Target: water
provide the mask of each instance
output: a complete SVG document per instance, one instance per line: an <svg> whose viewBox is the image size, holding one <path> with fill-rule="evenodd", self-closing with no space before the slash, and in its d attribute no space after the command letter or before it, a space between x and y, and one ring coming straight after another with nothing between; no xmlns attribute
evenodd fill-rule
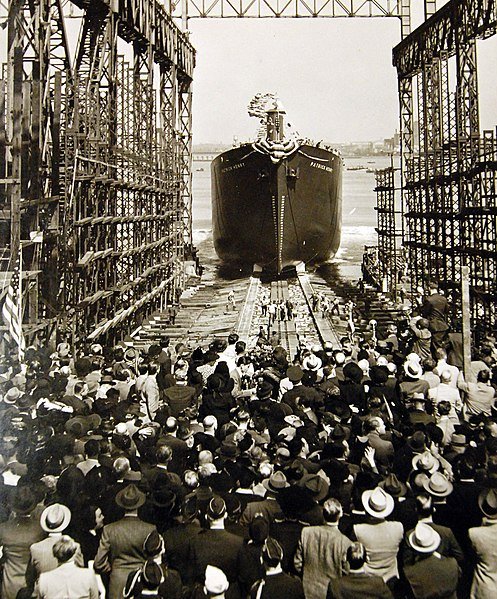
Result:
<svg viewBox="0 0 497 599"><path fill-rule="evenodd" d="M375 183L375 175L365 169L382 169L390 166L390 156L375 156L365 157L346 158L343 173L343 220L341 244L339 251L332 261L332 270L343 279L356 279L361 276L360 266L365 245L376 245L377 237L375 229L378 220L374 208L376 204ZM224 272L216 255L212 243L210 163L193 161L193 237L201 258L202 263L211 276L233 276L233 273ZM366 168L362 170L347 170L348 168L361 165Z"/></svg>

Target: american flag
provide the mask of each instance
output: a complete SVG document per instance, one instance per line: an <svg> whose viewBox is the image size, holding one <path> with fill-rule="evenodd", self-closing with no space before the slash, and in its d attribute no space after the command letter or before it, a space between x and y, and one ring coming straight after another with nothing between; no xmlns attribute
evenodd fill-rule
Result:
<svg viewBox="0 0 497 599"><path fill-rule="evenodd" d="M20 359L24 356L25 342L22 330L22 319L21 296L20 277L21 255L19 251L2 309L2 313L5 323L8 328L8 335L14 344L17 345Z"/></svg>

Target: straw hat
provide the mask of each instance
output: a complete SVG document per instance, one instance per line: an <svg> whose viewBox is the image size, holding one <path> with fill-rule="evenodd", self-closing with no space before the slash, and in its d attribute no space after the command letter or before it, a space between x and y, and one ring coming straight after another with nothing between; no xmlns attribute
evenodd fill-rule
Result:
<svg viewBox="0 0 497 599"><path fill-rule="evenodd" d="M493 519L497 519L497 491L493 488L489 488L491 489L486 489L481 492L478 498L478 502L480 509L487 518Z"/></svg>
<svg viewBox="0 0 497 599"><path fill-rule="evenodd" d="M320 369L322 365L322 361L319 357L314 354L310 354L310 355L305 357L302 363L302 365L305 370L316 371Z"/></svg>
<svg viewBox="0 0 497 599"><path fill-rule="evenodd" d="M412 548L421 553L432 553L439 547L441 540L440 534L427 524L419 522L416 527L409 535L409 542Z"/></svg>
<svg viewBox="0 0 497 599"><path fill-rule="evenodd" d="M422 375L422 368L420 364L411 360L404 363L404 371L406 375L410 378L416 379L420 379Z"/></svg>
<svg viewBox="0 0 497 599"><path fill-rule="evenodd" d="M423 482L423 486L427 492L434 496L441 497L449 496L453 489L453 485L442 473L438 472L434 472L431 477Z"/></svg>
<svg viewBox="0 0 497 599"><path fill-rule="evenodd" d="M427 450L422 453L415 455L412 460L412 465L414 469L423 471L428 472L432 474L438 470L440 462L430 451Z"/></svg>
<svg viewBox="0 0 497 599"><path fill-rule="evenodd" d="M67 506L56 503L45 508L40 517L40 524L43 530L49 533L55 533L65 531L71 520L71 511Z"/></svg>
<svg viewBox="0 0 497 599"><path fill-rule="evenodd" d="M378 487L372 490L367 490L362 493L362 501L365 511L372 516L376 518L385 518L394 510L394 499L380 487Z"/></svg>

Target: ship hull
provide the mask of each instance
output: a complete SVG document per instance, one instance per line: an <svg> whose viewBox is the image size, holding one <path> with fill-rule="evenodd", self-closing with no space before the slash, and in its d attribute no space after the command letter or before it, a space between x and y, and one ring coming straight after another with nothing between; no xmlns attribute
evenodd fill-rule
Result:
<svg viewBox="0 0 497 599"><path fill-rule="evenodd" d="M342 212L342 162L339 156L325 149L305 144L275 165L267 154L256 151L250 143L228 151L216 157L211 166L212 176L212 215L214 247L220 259L229 264L258 265L265 270L280 272L284 267L302 262L309 264L324 263L335 255L340 243Z"/></svg>

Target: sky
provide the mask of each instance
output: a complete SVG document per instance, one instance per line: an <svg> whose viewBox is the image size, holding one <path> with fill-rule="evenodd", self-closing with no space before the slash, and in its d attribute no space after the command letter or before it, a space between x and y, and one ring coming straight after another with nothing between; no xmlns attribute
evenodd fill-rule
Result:
<svg viewBox="0 0 497 599"><path fill-rule="evenodd" d="M397 18L301 19L189 19L190 40L197 50L197 62L194 75L193 132L194 143L231 143L235 135L240 141L253 137L257 128L257 121L247 115L247 104L257 92L277 92L287 111L287 118L302 136L333 142L380 140L391 136L399 127L396 71L392 65L392 49L400 41L400 22ZM478 53L481 129L495 128L497 121L497 35L478 43ZM413 28L422 21L422 0L413 0Z"/></svg>
<svg viewBox="0 0 497 599"><path fill-rule="evenodd" d="M209 142L231 142L235 134L240 140L253 136L258 124L256 119L248 117L246 108L251 98L258 92L276 92L286 109L288 119L302 136L331 141L354 141L376 139L391 136L398 125L396 72L391 63L391 50L399 38L399 21L395 19L270 19L202 20L190 19L189 26L192 43L198 52L194 78L194 143Z"/></svg>

